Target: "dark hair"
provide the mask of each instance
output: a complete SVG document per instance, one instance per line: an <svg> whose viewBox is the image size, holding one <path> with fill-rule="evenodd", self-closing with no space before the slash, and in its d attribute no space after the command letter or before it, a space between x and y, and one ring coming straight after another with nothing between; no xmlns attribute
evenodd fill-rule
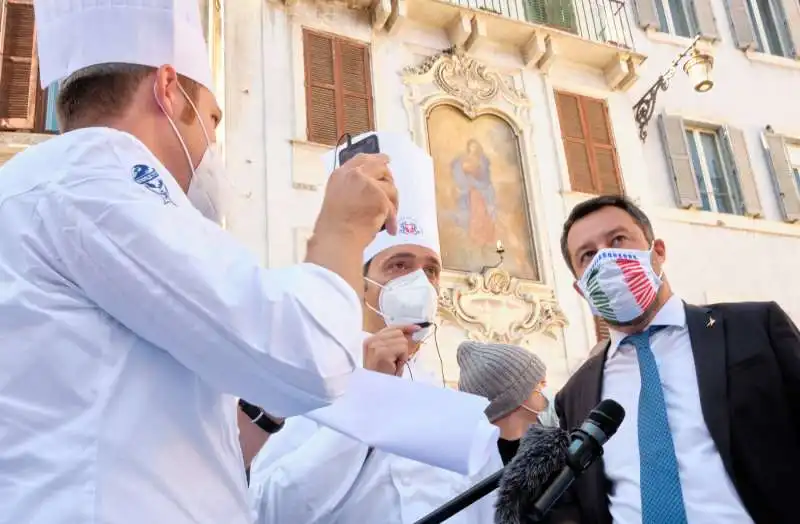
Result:
<svg viewBox="0 0 800 524"><path fill-rule="evenodd" d="M110 63L88 67L78 71L66 79L59 91L57 103L57 116L61 131L65 132L80 128L99 124L124 115L129 109L134 96L141 83L157 70L152 67L132 64ZM179 74L179 82L193 102L196 102L199 84ZM194 116L194 112L190 108L180 117L190 123Z"/></svg>
<svg viewBox="0 0 800 524"><path fill-rule="evenodd" d="M573 208L564 224L561 237L561 249L563 258L574 275L575 271L572 265L567 243L568 234L575 223L580 220L606 207L616 207L626 212L637 224L644 234L648 242L652 242L654 238L654 234L651 222L645 213L627 197L615 195L601 195L580 203Z"/></svg>

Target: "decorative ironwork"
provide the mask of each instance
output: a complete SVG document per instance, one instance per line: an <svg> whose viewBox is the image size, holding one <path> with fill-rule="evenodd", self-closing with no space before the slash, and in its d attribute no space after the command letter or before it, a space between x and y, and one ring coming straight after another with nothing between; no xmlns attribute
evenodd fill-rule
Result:
<svg viewBox="0 0 800 524"><path fill-rule="evenodd" d="M673 61L669 67L664 73L660 75L656 81L633 106L634 117L639 129L639 137L643 143L648 135L647 127L653 115L657 99L657 95L659 91L665 91L669 88L669 84L677 69L681 61L695 50L701 35L697 35L687 48L677 57Z"/></svg>

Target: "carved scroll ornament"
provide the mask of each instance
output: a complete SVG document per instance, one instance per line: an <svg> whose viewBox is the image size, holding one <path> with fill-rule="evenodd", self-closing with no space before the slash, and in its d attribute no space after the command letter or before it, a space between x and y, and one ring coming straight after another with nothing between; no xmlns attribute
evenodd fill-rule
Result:
<svg viewBox="0 0 800 524"><path fill-rule="evenodd" d="M469 338L474 340L518 344L527 336L534 333L540 333L555 339L559 330L567 325L567 320L558 304L552 291L545 286L515 278L501 268L489 268L483 274L475 273L464 276L449 285L444 281L439 299L440 314L465 329Z"/></svg>
<svg viewBox="0 0 800 524"><path fill-rule="evenodd" d="M531 104L526 94L513 86L498 73L464 53L463 49L457 46L427 58L418 66L408 67L403 70L403 77L406 85L422 84L430 81L443 92L461 101L465 112L471 119L476 116L481 106L492 103L500 96L513 106L520 108L527 108Z"/></svg>

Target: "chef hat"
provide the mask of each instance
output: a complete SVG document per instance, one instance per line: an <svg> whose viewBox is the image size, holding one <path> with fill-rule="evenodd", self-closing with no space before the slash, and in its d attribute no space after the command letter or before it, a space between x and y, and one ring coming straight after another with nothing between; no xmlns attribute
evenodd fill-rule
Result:
<svg viewBox="0 0 800 524"><path fill-rule="evenodd" d="M431 249L438 255L440 250L436 203L434 172L432 158L406 135L386 132L369 132L353 138L352 143L358 142L370 135L377 135L380 152L390 156L389 167L392 173L399 197L398 222L398 233L393 236L384 231L380 232L364 252L363 259L365 264L378 253L393 246L406 245L416 245ZM345 145L323 155L323 162L327 169L338 164L338 153Z"/></svg>
<svg viewBox="0 0 800 524"><path fill-rule="evenodd" d="M199 4L197 0L96 0L88 1L56 0L34 0L41 82L43 87L65 78L82 69L99 64L123 63L157 67L167 64L172 65L176 71L213 91L212 76L208 52L199 15Z"/></svg>

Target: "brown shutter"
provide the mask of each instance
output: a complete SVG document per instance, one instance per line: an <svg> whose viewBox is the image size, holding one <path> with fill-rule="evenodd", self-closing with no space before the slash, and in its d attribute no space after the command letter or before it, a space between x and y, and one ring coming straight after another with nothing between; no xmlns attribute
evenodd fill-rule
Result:
<svg viewBox="0 0 800 524"><path fill-rule="evenodd" d="M784 221L793 222L800 220L800 189L795 184L792 166L788 157L787 144L782 136L771 133L765 133L764 138L770 171L778 194L778 202L783 214Z"/></svg>
<svg viewBox="0 0 800 524"><path fill-rule="evenodd" d="M305 80L306 89L307 137L309 141L324 144L334 145L339 137L337 126L338 107L336 98L336 86L334 60L334 41L332 37L304 30Z"/></svg>
<svg viewBox="0 0 800 524"><path fill-rule="evenodd" d="M595 194L622 194L621 180L619 175L618 162L605 101L598 100L564 92L556 92L556 102L567 164L573 191Z"/></svg>
<svg viewBox="0 0 800 524"><path fill-rule="evenodd" d="M0 129L30 130L34 128L36 117L36 103L38 92L38 70L36 56L34 21L34 12L32 0L1 0L0 23Z"/></svg>
<svg viewBox="0 0 800 524"><path fill-rule="evenodd" d="M749 13L748 4L748 0L728 0L728 12L730 17L732 33L735 41L738 48L743 50L756 48L756 39L754 30Z"/></svg>
<svg viewBox="0 0 800 524"><path fill-rule="evenodd" d="M599 342L606 339L610 338L609 327L607 323L603 318L595 316L593 317L594 321L596 340Z"/></svg>
<svg viewBox="0 0 800 524"><path fill-rule="evenodd" d="M734 171L734 175L738 181L745 215L753 217L758 217L762 216L762 209L756 186L754 174L747 149L745 136L742 130L726 126L724 126L723 131L731 165Z"/></svg>
<svg viewBox="0 0 800 524"><path fill-rule="evenodd" d="M702 206L693 165L690 157L683 120L679 117L661 114L659 118L659 126L668 163L672 172L673 183L679 206L683 208L701 208Z"/></svg>
<svg viewBox="0 0 800 524"><path fill-rule="evenodd" d="M588 138L585 133L582 120L579 96L570 93L556 92L556 102L565 153L572 190L578 192L591 193L595 191L592 174L588 143Z"/></svg>
<svg viewBox="0 0 800 524"><path fill-rule="evenodd" d="M792 56L800 59L800 1L796 0L782 0L783 13L785 17L785 24L787 28L793 48L791 57Z"/></svg>
<svg viewBox="0 0 800 524"><path fill-rule="evenodd" d="M590 148L593 167L596 192L600 194L622 194L622 190L618 168L618 161L607 111L606 101L582 97L581 102L583 107L588 134L590 138Z"/></svg>
<svg viewBox="0 0 800 524"><path fill-rule="evenodd" d="M343 113L342 133L349 133L354 136L373 129L371 76L370 67L369 49L365 46L345 41L338 41L339 55L339 64L341 79L341 90Z"/></svg>
<svg viewBox="0 0 800 524"><path fill-rule="evenodd" d="M697 27L697 31L704 39L716 41L720 38L710 0L692 0L692 7L694 12L694 16Z"/></svg>
<svg viewBox="0 0 800 524"><path fill-rule="evenodd" d="M660 22L656 7L655 1L661 1L659 0L634 0L634 6L639 26L644 29L652 28L658 30L660 29Z"/></svg>
<svg viewBox="0 0 800 524"><path fill-rule="evenodd" d="M330 145L335 145L338 139L345 133L355 135L374 129L370 61L369 49L367 45L332 36L304 30L305 77L307 113L307 135L309 141Z"/></svg>

